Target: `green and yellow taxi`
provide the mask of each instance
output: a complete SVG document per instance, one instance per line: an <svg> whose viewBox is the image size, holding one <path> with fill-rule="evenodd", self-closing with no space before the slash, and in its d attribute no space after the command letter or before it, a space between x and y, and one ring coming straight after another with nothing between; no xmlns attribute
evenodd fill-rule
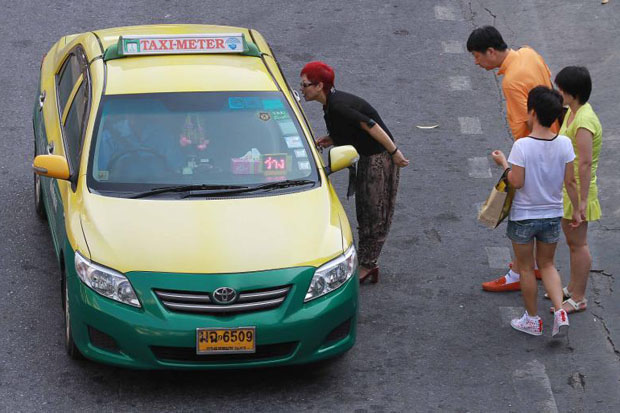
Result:
<svg viewBox="0 0 620 413"><path fill-rule="evenodd" d="M355 344L358 297L357 258L349 223L328 176L353 164L359 156L353 147L334 147L323 162L296 94L287 83L270 47L258 31L243 28L201 25L154 25L107 29L66 36L53 45L43 59L33 114L34 137L34 191L36 212L48 221L60 270L67 354L119 366L150 369L193 369L255 367L314 362L343 354Z"/></svg>

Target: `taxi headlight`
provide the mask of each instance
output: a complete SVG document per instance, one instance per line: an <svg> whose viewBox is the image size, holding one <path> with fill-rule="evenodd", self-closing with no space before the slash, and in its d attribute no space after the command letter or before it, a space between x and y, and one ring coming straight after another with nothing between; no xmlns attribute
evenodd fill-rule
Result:
<svg viewBox="0 0 620 413"><path fill-rule="evenodd" d="M352 277L358 267L356 250L353 244L343 255L342 255L318 268L315 272L303 302L307 302L333 291L339 288Z"/></svg>
<svg viewBox="0 0 620 413"><path fill-rule="evenodd" d="M75 269L81 281L87 286L102 296L136 307L142 307L128 279L123 275L113 270L92 263L76 252L75 255Z"/></svg>

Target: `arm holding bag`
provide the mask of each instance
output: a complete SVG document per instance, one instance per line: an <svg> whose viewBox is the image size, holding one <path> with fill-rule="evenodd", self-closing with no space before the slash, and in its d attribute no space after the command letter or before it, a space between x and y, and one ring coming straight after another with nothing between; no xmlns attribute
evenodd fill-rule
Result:
<svg viewBox="0 0 620 413"><path fill-rule="evenodd" d="M509 215L510 209L515 192L515 189L509 185L507 177L510 168L507 168L503 173L498 182L493 188L488 198L482 206L478 215L478 219L482 224L491 229L495 228Z"/></svg>

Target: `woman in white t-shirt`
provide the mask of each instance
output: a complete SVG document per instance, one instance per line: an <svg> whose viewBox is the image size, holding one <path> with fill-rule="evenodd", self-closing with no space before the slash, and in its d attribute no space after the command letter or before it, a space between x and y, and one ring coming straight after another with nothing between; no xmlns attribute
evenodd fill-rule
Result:
<svg viewBox="0 0 620 413"><path fill-rule="evenodd" d="M522 317L511 321L513 328L532 335L542 335L542 321L537 314L537 284L534 274L534 263L537 262L545 288L554 306L554 324L552 336L562 333L569 325L566 311L562 307L562 286L560 277L554 265L554 256L561 229L561 221L563 213L563 185L565 185L574 209L572 227L580 226L581 218L578 209L578 196L573 164L575 156L572 144L568 137L554 134L549 128L558 117L562 108L562 98L559 93L543 86L538 86L530 91L527 104L528 112L528 126L532 131L529 136L516 140L507 161L502 151L494 151L492 155L495 163L509 169L508 161L512 164L512 169L508 172L507 179L516 190L509 217L507 235L512 241L514 251L521 273L521 288L526 311ZM536 240L536 257L534 257L534 240Z"/></svg>

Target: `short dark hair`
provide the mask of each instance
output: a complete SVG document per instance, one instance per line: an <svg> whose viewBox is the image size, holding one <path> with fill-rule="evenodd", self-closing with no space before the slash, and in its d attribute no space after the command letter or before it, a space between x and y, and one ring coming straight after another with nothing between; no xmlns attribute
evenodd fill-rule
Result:
<svg viewBox="0 0 620 413"><path fill-rule="evenodd" d="M545 127L550 127L556 119L560 116L563 105L563 99L559 92L556 91L544 86L537 86L528 93L527 108L528 112L534 110L540 124Z"/></svg>
<svg viewBox="0 0 620 413"><path fill-rule="evenodd" d="M471 52L475 51L483 53L490 47L499 51L504 51L507 49L507 45L503 39L499 31L494 26L483 26L483 27L474 29L471 33L467 41L467 50Z"/></svg>
<svg viewBox="0 0 620 413"><path fill-rule="evenodd" d="M592 81L588 70L586 67L578 66L568 66L564 68L556 75L555 80L556 85L564 92L572 96L578 100L580 104L585 104L589 99L592 88Z"/></svg>

